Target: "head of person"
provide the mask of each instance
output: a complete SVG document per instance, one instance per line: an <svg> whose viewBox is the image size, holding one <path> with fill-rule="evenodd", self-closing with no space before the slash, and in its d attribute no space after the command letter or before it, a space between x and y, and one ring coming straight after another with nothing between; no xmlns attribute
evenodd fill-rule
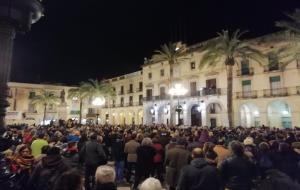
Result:
<svg viewBox="0 0 300 190"><path fill-rule="evenodd" d="M261 142L259 145L259 150L264 153L268 152L270 149L270 148L269 144L265 142Z"/></svg>
<svg viewBox="0 0 300 190"><path fill-rule="evenodd" d="M203 158L204 156L203 150L200 148L194 148L192 152L192 158L194 159L199 158Z"/></svg>
<svg viewBox="0 0 300 190"><path fill-rule="evenodd" d="M231 143L230 141L229 148L230 150L233 155L239 156L243 156L244 154L244 148L242 144L238 141L232 141Z"/></svg>
<svg viewBox="0 0 300 190"><path fill-rule="evenodd" d="M210 151L214 151L213 150L215 146L216 145L211 142L206 142L205 144L204 142L203 149L204 154L205 153Z"/></svg>
<svg viewBox="0 0 300 190"><path fill-rule="evenodd" d="M148 178L140 185L139 190L163 190L162 186L159 180L155 178L151 177Z"/></svg>
<svg viewBox="0 0 300 190"><path fill-rule="evenodd" d="M187 143L186 139L181 137L182 138L178 138L177 141L177 145L184 146L188 145L187 144Z"/></svg>
<svg viewBox="0 0 300 190"><path fill-rule="evenodd" d="M21 157L26 157L31 156L31 152L32 152L30 147L26 145L25 145L21 147L18 152Z"/></svg>
<svg viewBox="0 0 300 190"><path fill-rule="evenodd" d="M49 147L49 149L47 151L47 156L56 156L60 155L60 148L53 146L54 147Z"/></svg>
<svg viewBox="0 0 300 190"><path fill-rule="evenodd" d="M105 165L101 165L103 166L99 166L96 171L95 175L95 179L96 183L100 184L113 183L115 181L116 175L114 168L110 167L112 166Z"/></svg>
<svg viewBox="0 0 300 190"><path fill-rule="evenodd" d="M95 133L93 133L90 137L91 140L97 140L97 134Z"/></svg>
<svg viewBox="0 0 300 190"><path fill-rule="evenodd" d="M45 133L43 132L39 132L37 136L37 138L42 139L44 139L45 135Z"/></svg>
<svg viewBox="0 0 300 190"><path fill-rule="evenodd" d="M152 146L152 142L151 138L147 137L143 139L141 145L144 146Z"/></svg>
<svg viewBox="0 0 300 190"><path fill-rule="evenodd" d="M55 190L84 190L84 180L82 175L80 175L80 172L76 170L71 170L64 172L59 178L55 184L54 189Z"/></svg>

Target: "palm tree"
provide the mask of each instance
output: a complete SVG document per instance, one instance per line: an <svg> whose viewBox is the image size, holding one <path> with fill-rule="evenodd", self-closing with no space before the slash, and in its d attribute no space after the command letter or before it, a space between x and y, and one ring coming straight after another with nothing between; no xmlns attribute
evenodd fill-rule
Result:
<svg viewBox="0 0 300 190"><path fill-rule="evenodd" d="M80 106L79 107L79 124L81 125L82 116L82 112L83 100L88 97L89 93L88 95L86 88L85 89L84 84L83 82L81 83L80 84L78 88L73 88L69 89L68 94L68 98L71 99L78 99L79 101Z"/></svg>
<svg viewBox="0 0 300 190"><path fill-rule="evenodd" d="M44 106L43 123L45 126L45 121L47 109L47 106L53 104L59 104L60 100L61 99L52 92L46 91L42 91L44 92L40 95L36 95L32 100L31 103L35 105L38 104L42 105Z"/></svg>
<svg viewBox="0 0 300 190"><path fill-rule="evenodd" d="M169 74L170 72L169 83L169 89L170 89L172 84L173 78L173 69L174 65L178 64L187 59L188 58L184 57L183 56L186 51L185 47L177 43L172 43L170 42L167 44L162 45L160 50L156 50L155 49L154 54L151 59L151 62L157 62L168 61L170 67ZM174 97L170 96L170 124L173 124L173 117L172 110L173 98Z"/></svg>
<svg viewBox="0 0 300 190"><path fill-rule="evenodd" d="M278 21L275 23L277 27L283 28L292 32L296 34L300 35L300 9L296 9L294 13L290 14L286 14L290 19L290 21Z"/></svg>
<svg viewBox="0 0 300 190"><path fill-rule="evenodd" d="M233 68L237 63L237 59L241 59L245 58L253 60L257 62L261 65L264 57L262 53L258 50L252 47L246 42L241 41L241 36L246 32L241 32L237 29L231 36L227 30L223 30L222 33L218 33L217 37L204 43L203 46L204 53L202 58L200 62L199 68L201 69L206 66L207 67L215 67L216 65L223 64L226 66L227 78L227 107L229 127L233 126L233 105L232 107L233 102L232 97L233 99Z"/></svg>

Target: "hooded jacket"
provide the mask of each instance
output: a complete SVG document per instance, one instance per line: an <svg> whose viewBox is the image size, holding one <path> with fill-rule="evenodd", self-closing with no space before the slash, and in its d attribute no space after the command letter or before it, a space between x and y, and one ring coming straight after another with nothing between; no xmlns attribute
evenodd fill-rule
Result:
<svg viewBox="0 0 300 190"><path fill-rule="evenodd" d="M181 171L177 188L179 190L200 190L198 189L205 190L219 190L221 187L220 177L216 168L208 163L204 158L197 158L193 160L192 160L191 164L184 167Z"/></svg>

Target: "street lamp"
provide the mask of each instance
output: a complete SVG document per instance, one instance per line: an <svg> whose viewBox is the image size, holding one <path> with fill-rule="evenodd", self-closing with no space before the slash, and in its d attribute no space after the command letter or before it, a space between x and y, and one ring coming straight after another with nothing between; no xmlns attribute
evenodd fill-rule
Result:
<svg viewBox="0 0 300 190"><path fill-rule="evenodd" d="M93 99L95 100L92 101L92 105L99 107L105 104L105 98L101 97L97 97ZM97 109L97 115L95 116L97 116L96 120L96 124L98 125L98 121L99 117L98 108Z"/></svg>
<svg viewBox="0 0 300 190"><path fill-rule="evenodd" d="M6 107L9 106L7 99L6 101L8 88L7 83L10 73L11 62L13 45L13 41L15 37L16 32L20 32L23 33L29 31L32 25L40 19L43 14L43 8L39 0L0 0L0 135L5 131L5 121Z"/></svg>
<svg viewBox="0 0 300 190"><path fill-rule="evenodd" d="M180 114L181 113L183 109L181 105L179 103L179 96L183 96L184 95L189 91L183 87L182 84L175 84L174 87L173 87L169 90L169 94L171 94L173 96L177 96L178 100L178 104L175 110L178 114L178 125L181 125Z"/></svg>

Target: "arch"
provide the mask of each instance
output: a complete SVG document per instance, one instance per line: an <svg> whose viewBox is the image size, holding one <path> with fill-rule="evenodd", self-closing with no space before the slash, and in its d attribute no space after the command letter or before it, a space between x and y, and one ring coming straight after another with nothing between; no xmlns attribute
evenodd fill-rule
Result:
<svg viewBox="0 0 300 190"><path fill-rule="evenodd" d="M269 126L271 127L275 126L276 127L290 128L292 127L291 116L291 110L289 105L284 101L280 100L276 100L269 103L267 107L267 111Z"/></svg>
<svg viewBox="0 0 300 190"><path fill-rule="evenodd" d="M240 120L241 126L246 127L251 127L253 126L258 127L260 124L260 113L258 108L254 103L248 102L249 103L245 103L240 106Z"/></svg>

